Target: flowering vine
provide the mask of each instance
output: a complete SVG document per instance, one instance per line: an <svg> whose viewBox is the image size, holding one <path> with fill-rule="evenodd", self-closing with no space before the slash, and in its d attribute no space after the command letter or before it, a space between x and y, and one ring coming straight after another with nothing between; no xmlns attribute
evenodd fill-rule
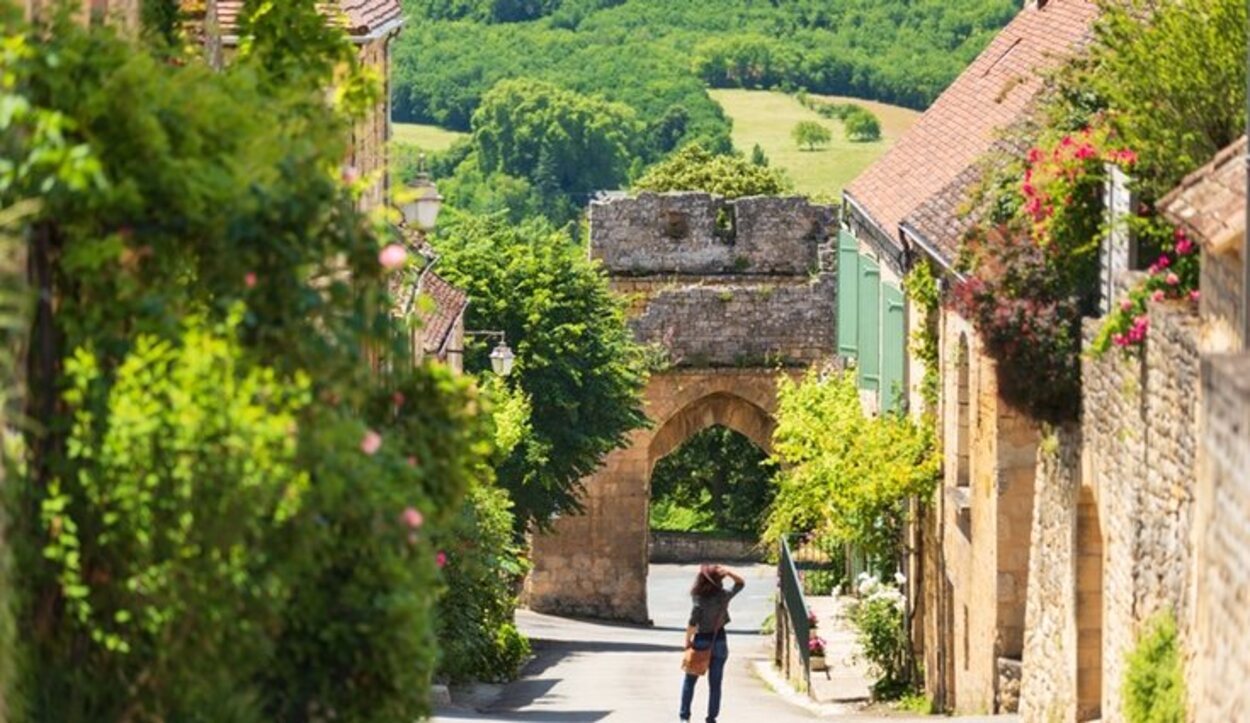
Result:
<svg viewBox="0 0 1250 723"><path fill-rule="evenodd" d="M1199 258L1197 245L1183 229L1175 229L1171 241L1148 270L1148 276L1133 288L1106 317L1090 349L1095 355L1105 353L1112 345L1130 353L1140 351L1149 335L1150 325L1149 304L1170 302L1195 303L1199 300Z"/></svg>

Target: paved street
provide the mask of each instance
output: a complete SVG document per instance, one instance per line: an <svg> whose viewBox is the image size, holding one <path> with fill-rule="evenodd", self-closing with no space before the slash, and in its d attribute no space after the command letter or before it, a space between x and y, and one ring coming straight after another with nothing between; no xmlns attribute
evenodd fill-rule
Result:
<svg viewBox="0 0 1250 723"><path fill-rule="evenodd" d="M652 566L649 589L653 628L599 624L568 620L521 611L517 617L524 631L535 640L537 658L528 666L522 679L506 687L500 699L484 714L444 712L435 721L478 720L517 721L611 721L632 722L677 720L681 675L679 668L682 634L689 610L689 591L697 566ZM775 570L767 565L741 568L748 586L731 607L732 621L729 626L731 655L726 674L721 721L782 723L814 720L810 714L781 700L751 673L751 660L767 657L770 639L757 634L762 621L771 612ZM695 698L695 719L700 721L706 710L706 685L702 680Z"/></svg>

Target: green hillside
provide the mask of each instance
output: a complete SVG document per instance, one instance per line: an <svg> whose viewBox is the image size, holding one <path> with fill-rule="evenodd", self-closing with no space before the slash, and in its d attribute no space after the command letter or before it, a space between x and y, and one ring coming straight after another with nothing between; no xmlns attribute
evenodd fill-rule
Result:
<svg viewBox="0 0 1250 723"><path fill-rule="evenodd" d="M800 193L836 197L843 187L885 152L893 143L920 115L914 110L877 103L853 101L870 109L882 122L883 140L865 143L848 141L839 122L822 117L802 105L792 96L776 92L741 90L717 90L710 93L733 122L733 141L735 146L748 151L758 143L774 167L784 169ZM791 129L801 121L816 121L833 132L833 142L828 146L814 151L800 150L791 137ZM851 100L844 98L824 98L840 102Z"/></svg>

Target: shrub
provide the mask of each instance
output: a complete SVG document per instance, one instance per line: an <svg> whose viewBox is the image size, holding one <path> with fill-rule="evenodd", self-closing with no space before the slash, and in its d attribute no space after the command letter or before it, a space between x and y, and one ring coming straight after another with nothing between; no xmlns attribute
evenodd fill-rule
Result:
<svg viewBox="0 0 1250 723"><path fill-rule="evenodd" d="M865 572L857 581L858 599L849 610L849 619L856 630L860 653L868 662L870 673L877 679L871 688L876 699L895 699L910 688L909 668L910 644L904 622L904 596L897 587L885 583Z"/></svg>
<svg viewBox="0 0 1250 723"><path fill-rule="evenodd" d="M931 430L898 413L867 418L862 409L854 372L822 374L812 371L798 383L783 377L779 382L779 405L773 451L780 464L777 495L769 512L766 539L775 540L786 533L810 531L827 544L849 544L861 548L873 564L889 564L897 558L906 512L905 501L914 496L927 499L937 483L940 465Z"/></svg>
<svg viewBox="0 0 1250 723"><path fill-rule="evenodd" d="M529 643L515 627L516 590L528 567L513 536L513 519L510 500L505 490L479 483L470 491L459 516L450 529L436 538L436 545L444 552L446 589L438 604L437 627L441 653L438 669L440 676L452 682L475 680L502 682L512 679L530 653Z"/></svg>
<svg viewBox="0 0 1250 723"><path fill-rule="evenodd" d="M302 376L284 379L265 367L252 367L243 360L231 326L214 329L192 322L178 344L143 335L113 375L104 370L97 355L83 348L67 361L67 402L75 420L68 440L69 473L53 478L40 513L48 541L43 553L54 568L61 595L89 665L69 680L88 675L90 682L64 691L60 719L76 720L95 712L130 710L135 717L161 719L261 719L249 675L269 652L266 631L276 625L288 590L282 566L274 566L272 541L304 504L309 478L296 464L297 418L309 400L309 380Z"/></svg>
<svg viewBox="0 0 1250 723"><path fill-rule="evenodd" d="M840 570L832 569L814 569L802 571L801 576L805 595L816 596L828 596L838 589L843 580L843 575Z"/></svg>
<svg viewBox="0 0 1250 723"><path fill-rule="evenodd" d="M1186 689L1175 618L1169 613L1163 613L1149 621L1133 650L1127 655L1123 687L1125 716L1130 723L1182 723L1187 720L1186 707Z"/></svg>
<svg viewBox="0 0 1250 723"><path fill-rule="evenodd" d="M860 142L864 142L880 140L881 136L881 129L880 122L874 114L859 106L854 106L850 112L846 113L843 119L846 135L849 140Z"/></svg>

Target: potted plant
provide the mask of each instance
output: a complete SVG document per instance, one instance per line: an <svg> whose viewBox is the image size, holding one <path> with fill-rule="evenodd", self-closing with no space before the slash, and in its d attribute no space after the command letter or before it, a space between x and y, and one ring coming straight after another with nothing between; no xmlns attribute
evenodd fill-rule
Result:
<svg viewBox="0 0 1250 723"><path fill-rule="evenodd" d="M824 671L828 670L825 658L826 643L822 637L814 636L809 639L808 645L810 670L815 671Z"/></svg>

